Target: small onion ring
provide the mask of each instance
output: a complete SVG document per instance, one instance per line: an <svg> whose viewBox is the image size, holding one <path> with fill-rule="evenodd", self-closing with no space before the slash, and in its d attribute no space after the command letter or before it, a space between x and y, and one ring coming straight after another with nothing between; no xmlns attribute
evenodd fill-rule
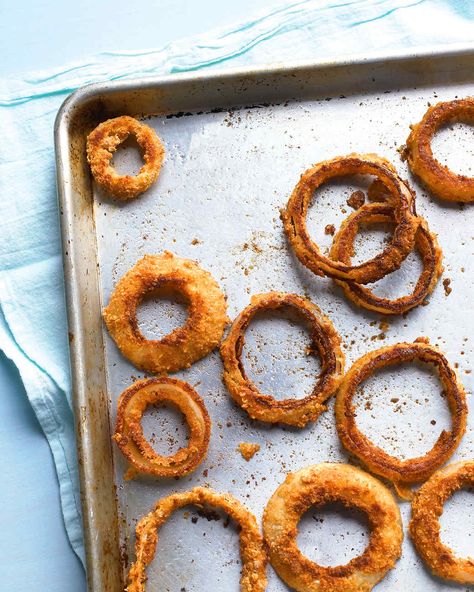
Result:
<svg viewBox="0 0 474 592"><path fill-rule="evenodd" d="M456 449L466 429L467 411L465 391L451 366L440 350L421 340L413 343L400 343L384 347L366 354L356 361L344 377L337 395L335 404L336 424L338 434L345 448L363 462L369 470L392 481L401 497L407 499L411 498L410 492L406 489L405 485L423 481L450 458ZM441 433L432 449L423 456L402 460L390 455L372 443L358 428L355 421L355 409L352 402L358 386L376 370L395 364L419 360L434 366L437 370L446 395L452 417L452 429Z"/></svg>
<svg viewBox="0 0 474 592"><path fill-rule="evenodd" d="M212 351L219 343L227 323L225 296L209 272L200 268L196 262L176 257L171 253L166 251L160 255L147 255L137 262L118 282L103 315L109 331L123 355L137 367L153 373L173 372L186 368ZM144 296L157 291L161 293L177 291L184 296L188 303L188 318L185 324L158 340L150 340L145 338L139 329L136 314L137 308Z"/></svg>
<svg viewBox="0 0 474 592"><path fill-rule="evenodd" d="M444 505L448 498L463 487L474 486L474 460L470 460L451 464L435 473L431 477L416 493L412 505L412 517L409 527L411 537L420 556L436 576L463 584L474 584L474 558L458 558L450 548L443 544L440 537L440 528L439 519L443 511Z"/></svg>
<svg viewBox="0 0 474 592"><path fill-rule="evenodd" d="M242 567L240 582L240 592L264 592L267 584L266 569L268 560L266 550L255 518L252 513L230 494L220 494L208 488L196 487L190 491L174 494L160 500L156 504L154 510L142 518L138 523L136 529L136 560L129 570L127 592L145 592L147 578L145 570L152 560L156 550L158 539L157 531L166 521L174 511L187 505L191 504L201 507L209 505L215 508L221 508L233 519L240 528L239 536Z"/></svg>
<svg viewBox="0 0 474 592"><path fill-rule="evenodd" d="M374 154L359 155L351 154L345 157L338 157L318 164L304 173L291 195L285 210L281 214L286 233L296 255L302 264L318 275L323 275L364 284L376 281L385 275L399 268L402 262L413 248L419 220L414 212L414 194L407 184L402 181L391 164L386 160ZM315 190L328 180L350 174L362 174L375 175L392 195L395 208L394 213L396 224L392 241L381 254L361 264L352 266L324 256L319 248L309 236L306 223L307 212Z"/></svg>
<svg viewBox="0 0 474 592"><path fill-rule="evenodd" d="M344 355L340 348L340 338L329 319L321 312L319 308L308 300L296 295L277 292L271 292L252 296L250 305L241 312L234 322L226 338L221 345L220 351L224 366L224 381L233 399L254 419L271 423L280 423L302 427L309 421L315 421L322 412L326 410L324 403L336 390L341 380L344 366ZM247 377L241 360L241 356L245 341L244 334L254 316L260 311L280 309L290 307L309 325L313 349L318 352L321 358L322 369L317 382L311 394L301 399L293 399L277 400L270 395L262 394L251 380Z"/></svg>
<svg viewBox="0 0 474 592"><path fill-rule="evenodd" d="M415 238L415 246L421 256L423 266L423 270L412 293L394 300L377 296L365 286L352 282L348 282L341 280L335 280L343 289L346 297L361 307L387 315L398 315L404 313L422 303L434 289L443 270L442 261L442 253L435 234L431 233L425 220L421 219ZM371 203L363 206L353 213L344 221L334 239L330 254L330 257L348 264L353 253L355 238L361 224L368 224L394 222L394 210L391 205L383 203Z"/></svg>
<svg viewBox="0 0 474 592"><path fill-rule="evenodd" d="M465 122L474 125L474 97L446 102L440 102L429 108L419 123L413 126L407 142L404 154L413 173L417 175L431 192L439 198L450 201L465 202L474 202L474 178L452 172L448 167L443 165L434 157L431 146L432 139L436 132L445 124L455 122Z"/></svg>
<svg viewBox="0 0 474 592"><path fill-rule="evenodd" d="M334 463L321 463L289 474L283 484L279 486L267 504L263 516L264 538L269 550L271 564L284 582L299 592L369 592L386 574L393 567L400 556L403 533L399 509L390 491L375 478L361 470L350 465ZM367 515L371 530L369 543L362 555L354 558L345 565L323 567L305 557L297 547L298 522L303 514L311 507L334 501L342 502L345 507L355 507Z"/></svg>
<svg viewBox="0 0 474 592"><path fill-rule="evenodd" d="M158 378L149 378L137 381L123 392L119 398L116 425L113 438L133 468L126 473L126 478L134 477L137 472L160 477L180 477L193 472L206 456L210 437L211 421L203 401L196 391L186 382L171 378L162 377ZM144 436L141 423L141 419L147 407L158 403L171 404L183 413L189 428L189 442L186 448L181 448L171 456L162 456L156 453Z"/></svg>
<svg viewBox="0 0 474 592"><path fill-rule="evenodd" d="M124 200L134 198L146 191L158 178L164 156L164 146L155 131L150 127L129 116L123 116L111 119L99 124L87 137L87 159L90 165L95 180L100 187L117 198ZM134 135L138 144L143 151L144 164L136 176L124 175L119 175L112 166L111 161L116 150L130 135Z"/></svg>

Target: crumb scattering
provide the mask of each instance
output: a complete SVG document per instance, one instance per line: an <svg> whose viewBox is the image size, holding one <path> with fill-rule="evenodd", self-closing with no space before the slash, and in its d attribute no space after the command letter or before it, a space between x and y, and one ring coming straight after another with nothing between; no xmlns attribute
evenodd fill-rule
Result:
<svg viewBox="0 0 474 592"><path fill-rule="evenodd" d="M451 279L449 278L445 278L443 281L443 285L445 293L446 297L447 296L452 292L452 288L450 287L451 281Z"/></svg>
<svg viewBox="0 0 474 592"><path fill-rule="evenodd" d="M325 234L333 236L335 233L335 227L333 224L329 224L325 226Z"/></svg>
<svg viewBox="0 0 474 592"><path fill-rule="evenodd" d="M246 461L250 461L253 456L260 450L260 445L255 443L241 442L238 447L238 450L242 456Z"/></svg>
<svg viewBox="0 0 474 592"><path fill-rule="evenodd" d="M358 190L354 192L353 192L349 198L347 199L346 203L355 210L359 209L365 202L365 195L363 191L359 190Z"/></svg>

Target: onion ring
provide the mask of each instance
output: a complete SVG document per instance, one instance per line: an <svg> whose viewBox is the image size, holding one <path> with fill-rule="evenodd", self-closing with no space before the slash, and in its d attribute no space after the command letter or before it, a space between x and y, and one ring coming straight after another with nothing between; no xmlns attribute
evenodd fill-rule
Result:
<svg viewBox="0 0 474 592"><path fill-rule="evenodd" d="M190 491L171 495L158 501L155 506L154 510L142 518L138 523L136 529L136 560L129 571L127 592L145 592L147 578L145 570L152 560L156 550L158 539L157 531L166 521L174 511L187 505L192 504L201 507L207 505L224 510L237 524L240 528L239 536L242 567L240 582L240 592L264 592L267 584L266 569L268 560L266 550L255 517L237 500L229 494L219 494L208 488L196 487Z"/></svg>
<svg viewBox="0 0 474 592"><path fill-rule="evenodd" d="M449 168L443 165L434 157L431 146L432 139L436 132L445 124L459 121L474 124L474 97L446 102L440 102L430 107L418 124L414 125L408 138L404 154L413 173L417 175L431 192L439 198L450 201L465 202L474 202L474 178L452 172Z"/></svg>
<svg viewBox="0 0 474 592"><path fill-rule="evenodd" d="M444 355L436 348L422 341L411 343L400 343L382 348L368 353L355 362L344 378L337 395L335 407L336 423L338 434L345 448L363 462L369 470L393 482L400 496L410 500L410 494L405 485L426 480L430 475L450 458L456 449L466 429L467 407L464 389ZM400 460L390 455L372 443L358 428L355 421L355 409L352 401L358 386L374 371L390 365L417 360L433 365L437 370L446 395L452 417L452 429L441 433L432 449L421 457Z"/></svg>
<svg viewBox="0 0 474 592"><path fill-rule="evenodd" d="M360 284L338 280L334 281L343 288L346 297L361 307L387 315L398 315L404 313L422 303L434 289L443 270L442 261L442 253L435 234L431 233L425 220L421 219L415 238L415 246L421 256L423 266L423 270L412 293L406 296L393 300L377 296L366 287ZM390 204L372 203L363 206L347 218L334 238L330 256L349 265L354 243L360 224L371 224L385 222L393 222L394 209Z"/></svg>
<svg viewBox="0 0 474 592"><path fill-rule="evenodd" d="M270 499L264 511L263 518L264 538L269 550L271 564L286 584L299 592L369 592L395 564L400 555L403 532L399 509L390 491L376 479L363 471L347 464L321 463L289 474ZM343 502L344 506L357 508L367 515L371 530L369 543L362 555L354 558L345 565L324 567L313 562L303 555L297 546L298 523L302 515L312 506L322 505L333 501Z"/></svg>
<svg viewBox="0 0 474 592"><path fill-rule="evenodd" d="M206 456L210 437L211 421L203 401L196 391L188 384L180 380L164 377L150 378L137 381L123 392L119 398L116 425L113 438L133 468L127 472L126 478L134 477L137 472L162 477L180 477L193 472ZM141 419L147 407L158 403L168 403L179 409L185 417L190 433L188 447L179 449L173 456L162 456L156 453L144 436L141 423Z"/></svg>
<svg viewBox="0 0 474 592"><path fill-rule="evenodd" d="M345 157L338 157L318 164L304 173L294 190L282 215L285 231L296 255L302 264L318 275L323 275L364 284L376 281L385 275L399 268L402 262L413 248L419 220L414 212L414 194L407 184L401 180L393 167L388 161L373 154L362 155L352 154ZM375 175L384 185L393 196L394 214L396 225L392 241L381 254L361 264L352 266L324 256L319 248L309 236L306 223L306 217L314 191L325 182L333 178L351 174L364 174Z"/></svg>
<svg viewBox="0 0 474 592"><path fill-rule="evenodd" d="M146 191L158 178L164 156L164 146L155 131L150 127L129 116L122 116L102 122L90 133L87 139L87 159L90 165L95 180L100 187L117 198L124 200L134 198ZM144 164L136 176L124 175L119 175L112 166L111 161L116 149L131 135L135 136L137 143L143 151Z"/></svg>
<svg viewBox="0 0 474 592"><path fill-rule="evenodd" d="M166 251L160 255L147 255L140 260L118 282L103 315L109 331L123 355L137 367L153 373L174 372L190 366L194 362L205 356L218 345L227 323L226 304L224 295L210 273L200 268L196 262L176 257L171 253ZM155 292L163 293L176 291L183 295L188 303L188 318L185 324L158 340L147 340L139 329L136 314L137 308L143 298L147 294Z"/></svg>
<svg viewBox="0 0 474 592"><path fill-rule="evenodd" d="M461 488L468 486L474 486L474 461L470 460L452 464L435 473L431 477L416 493L412 505L412 517L409 527L409 531L418 553L434 574L442 578L464 584L474 584L474 558L464 559L456 556L451 549L441 542L439 518L443 512L444 505L448 498Z"/></svg>
<svg viewBox="0 0 474 592"><path fill-rule="evenodd" d="M302 427L309 421L315 421L326 408L324 403L336 390L341 380L344 366L344 355L340 348L340 338L329 319L321 312L319 308L308 300L296 295L277 292L272 292L252 296L250 305L241 312L234 322L226 338L221 345L220 351L224 366L224 381L233 399L254 419L271 423L280 423ZM311 394L305 398L277 400L270 395L262 394L251 380L247 377L241 360L241 356L245 340L244 334L255 314L263 310L272 310L289 307L305 320L310 329L312 345L311 349L318 352L321 358L322 368L319 378Z"/></svg>

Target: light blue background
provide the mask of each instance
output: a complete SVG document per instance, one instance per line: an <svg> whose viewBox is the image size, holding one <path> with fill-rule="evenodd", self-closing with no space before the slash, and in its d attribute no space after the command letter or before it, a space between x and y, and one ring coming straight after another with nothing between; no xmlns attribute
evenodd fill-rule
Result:
<svg viewBox="0 0 474 592"><path fill-rule="evenodd" d="M220 2L216 0L149 0L140 11L135 3L125 0L104 1L98 0L81 0L74 2L55 0L43 0L19 2L0 0L0 18L2 33L0 37L0 76L12 76L24 71L50 68L85 59L102 51L124 49L158 48L181 37L200 33L235 20L245 19L253 12L274 4L268 0L241 0L237 3ZM0 491L0 555L1 589L19 592L83 592L86 588L84 571L68 542L61 515L57 479L48 444L32 411L15 366L0 351L0 462L1 468Z"/></svg>

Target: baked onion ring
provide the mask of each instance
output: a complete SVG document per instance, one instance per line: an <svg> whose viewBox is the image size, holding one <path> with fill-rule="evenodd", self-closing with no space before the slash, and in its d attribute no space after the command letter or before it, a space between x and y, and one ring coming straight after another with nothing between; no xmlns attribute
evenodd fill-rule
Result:
<svg viewBox="0 0 474 592"><path fill-rule="evenodd" d="M365 286L352 282L348 282L341 280L335 280L343 289L346 297L359 306L387 315L398 315L404 313L422 303L433 290L443 270L442 261L442 253L435 234L431 233L425 220L421 219L415 238L415 246L421 256L423 266L423 270L412 293L394 300L377 296ZM371 203L363 206L353 213L344 221L334 239L330 253L330 257L348 264L354 251L354 244L355 238L361 224L368 224L394 222L394 210L391 205L383 203Z"/></svg>
<svg viewBox="0 0 474 592"><path fill-rule="evenodd" d="M221 508L234 520L240 529L239 535L242 566L240 585L241 592L264 592L267 584L266 569L268 560L266 550L255 517L237 500L229 494L219 494L208 488L196 487L190 491L171 495L158 501L155 506L154 510L142 518L138 523L136 529L136 559L129 572L127 592L145 592L147 578L145 570L152 560L156 550L158 539L157 531L166 521L174 511L187 505L192 504L201 507L208 505L215 508Z"/></svg>
<svg viewBox="0 0 474 592"><path fill-rule="evenodd" d="M351 154L345 157L338 157L318 164L304 173L294 190L282 215L285 231L296 255L301 263L317 274L364 284L376 281L385 275L399 268L402 262L413 248L419 220L414 213L414 194L407 184L402 181L391 164L386 160L374 154L359 155ZM306 223L307 212L315 190L325 182L333 178L351 174L363 174L376 176L392 195L394 206L394 217L396 224L392 240L382 253L363 263L352 266L340 261L336 261L324 256L319 248L309 236Z"/></svg>
<svg viewBox="0 0 474 592"><path fill-rule="evenodd" d="M366 354L356 361L344 377L336 397L335 411L338 434L345 448L363 462L371 471L392 481L401 497L407 499L411 497L407 485L425 480L453 455L466 429L467 407L464 389L458 378L441 351L425 342L416 341L412 343L400 343L384 347ZM359 430L356 424L353 400L358 386L375 371L390 365L417 360L422 361L436 368L446 396L452 418L452 426L450 431L442 431L432 449L423 456L402 460L390 455L374 444Z"/></svg>
<svg viewBox="0 0 474 592"><path fill-rule="evenodd" d="M146 191L155 182L158 177L164 156L164 146L154 130L150 127L129 116L122 116L102 122L90 133L87 139L87 157L94 179L100 187L117 198L124 200L134 198ZM111 163L112 157L119 145L123 143L130 135L134 136L143 153L144 164L136 176L120 175L116 172Z"/></svg>
<svg viewBox="0 0 474 592"><path fill-rule="evenodd" d="M433 474L430 478L416 493L412 504L412 517L409 527L409 531L418 553L434 574L442 578L464 584L474 584L474 559L469 557L465 559L456 556L451 549L442 543L440 536L440 528L439 519L443 511L444 505L448 498L463 487L474 487L474 460L470 460L451 464Z"/></svg>
<svg viewBox="0 0 474 592"><path fill-rule="evenodd" d="M234 322L227 336L221 345L220 351L224 366L224 381L233 399L254 419L271 423L280 423L302 427L309 421L315 421L326 408L324 403L336 390L342 377L345 357L340 348L340 338L329 319L321 312L319 308L308 300L296 295L277 292L271 292L252 296L250 305L241 312ZM270 395L262 394L251 380L247 377L241 360L241 356L245 341L245 332L254 316L259 312L265 310L273 310L282 308L289 308L296 312L307 324L310 330L312 346L310 351L319 353L322 368L316 384L311 394L301 399L293 399L277 400Z"/></svg>
<svg viewBox="0 0 474 592"><path fill-rule="evenodd" d="M149 378L137 381L123 392L119 398L115 431L113 438L133 468L126 473L126 478L132 478L137 472L160 477L180 477L193 472L206 456L210 437L211 421L203 401L196 391L187 383L173 378L161 377L159 378ZM156 453L144 436L141 423L141 419L147 407L159 403L171 404L182 412L189 428L189 442L186 448L181 448L171 456L162 456Z"/></svg>
<svg viewBox="0 0 474 592"><path fill-rule="evenodd" d="M376 479L363 471L347 464L322 463L289 474L270 499L264 511L263 518L264 538L269 550L270 561L277 573L286 584L299 592L369 592L395 564L400 555L403 532L399 509L390 491ZM297 547L298 523L305 512L312 506L322 505L335 500L347 507L355 507L367 515L370 527L370 541L363 554L354 558L345 565L323 567L305 557Z"/></svg>
<svg viewBox="0 0 474 592"><path fill-rule="evenodd" d="M137 367L153 373L174 372L190 366L194 362L205 356L218 345L227 323L226 302L224 295L210 273L200 268L196 262L176 257L171 253L166 251L160 255L147 255L140 260L118 282L103 315L109 331L123 355ZM137 308L144 296L151 293L179 292L188 302L188 318L185 324L158 340L145 339L139 328L136 315Z"/></svg>
<svg viewBox="0 0 474 592"><path fill-rule="evenodd" d="M474 124L474 97L446 102L440 102L430 107L418 124L412 126L411 132L408 137L404 154L413 173L417 175L430 191L439 198L450 201L465 202L474 202L474 178L452 172L448 167L443 165L434 157L431 146L432 139L436 132L445 124L456 122L462 122Z"/></svg>

